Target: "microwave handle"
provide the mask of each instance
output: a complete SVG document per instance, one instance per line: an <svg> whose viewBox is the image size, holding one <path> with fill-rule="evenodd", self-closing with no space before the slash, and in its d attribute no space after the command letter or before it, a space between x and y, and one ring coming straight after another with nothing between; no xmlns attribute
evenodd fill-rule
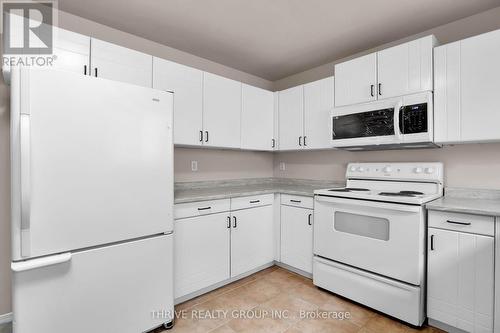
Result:
<svg viewBox="0 0 500 333"><path fill-rule="evenodd" d="M401 141L401 135L402 137L401 130L399 125L399 121L400 109L402 108L403 104L401 100L397 102L395 107L394 110L394 132L396 137L398 141Z"/></svg>

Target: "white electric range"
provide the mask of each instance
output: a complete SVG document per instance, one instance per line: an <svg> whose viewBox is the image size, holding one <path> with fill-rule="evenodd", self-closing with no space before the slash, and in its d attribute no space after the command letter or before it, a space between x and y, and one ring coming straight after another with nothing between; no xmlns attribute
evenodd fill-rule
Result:
<svg viewBox="0 0 500 333"><path fill-rule="evenodd" d="M423 204L443 196L443 165L439 163L350 163L346 173L346 187L320 190L315 191L314 227L314 253L313 276L314 284L419 327L425 319L424 303L425 297L426 210Z"/></svg>

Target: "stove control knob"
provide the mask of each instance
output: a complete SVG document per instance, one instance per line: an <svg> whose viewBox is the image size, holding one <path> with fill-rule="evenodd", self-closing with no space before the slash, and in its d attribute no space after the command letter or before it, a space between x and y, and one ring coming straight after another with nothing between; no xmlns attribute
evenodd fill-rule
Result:
<svg viewBox="0 0 500 333"><path fill-rule="evenodd" d="M423 172L423 169L421 167L417 167L415 168L414 169L414 173L419 174Z"/></svg>
<svg viewBox="0 0 500 333"><path fill-rule="evenodd" d="M384 173L388 173L392 172L392 168L388 166L386 167L384 167L383 170Z"/></svg>
<svg viewBox="0 0 500 333"><path fill-rule="evenodd" d="M356 167L355 166L351 166L350 169L351 173L352 172L356 171Z"/></svg>
<svg viewBox="0 0 500 333"><path fill-rule="evenodd" d="M434 169L431 167L429 167L425 169L425 171L427 174L431 174L434 173Z"/></svg>
<svg viewBox="0 0 500 333"><path fill-rule="evenodd" d="M358 171L361 172L363 172L365 169L362 167L358 167Z"/></svg>

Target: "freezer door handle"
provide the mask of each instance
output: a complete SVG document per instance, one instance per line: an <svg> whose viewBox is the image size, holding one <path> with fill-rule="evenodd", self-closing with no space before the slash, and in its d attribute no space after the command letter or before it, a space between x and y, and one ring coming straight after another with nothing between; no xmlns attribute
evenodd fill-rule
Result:
<svg viewBox="0 0 500 333"><path fill-rule="evenodd" d="M31 133L30 114L20 114L20 153L21 202L21 221L20 225L21 231L21 256L26 257L30 256L31 249L30 242L31 244L30 235L30 216L31 194L31 188L30 181L31 175L30 171L31 139L30 131Z"/></svg>
<svg viewBox="0 0 500 333"><path fill-rule="evenodd" d="M11 270L14 272L21 272L39 268L50 266L70 261L73 255L69 252L68 253L64 253L56 255L35 259L19 262L15 262L11 263Z"/></svg>

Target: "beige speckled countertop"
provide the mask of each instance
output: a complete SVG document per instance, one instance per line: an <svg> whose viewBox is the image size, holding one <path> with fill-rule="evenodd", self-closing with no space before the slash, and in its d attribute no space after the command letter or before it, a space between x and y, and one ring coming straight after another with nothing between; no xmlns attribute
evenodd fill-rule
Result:
<svg viewBox="0 0 500 333"><path fill-rule="evenodd" d="M345 186L342 182L321 181L296 179L270 178L264 178L260 179L234 180L223 181L175 183L175 203L181 203L220 199L273 193L278 193L308 196L313 196L316 189Z"/></svg>
<svg viewBox="0 0 500 333"><path fill-rule="evenodd" d="M500 216L500 190L469 189L465 188L446 188L444 197L433 201L426 204L426 208L430 210L435 210L471 214L493 216Z"/></svg>

